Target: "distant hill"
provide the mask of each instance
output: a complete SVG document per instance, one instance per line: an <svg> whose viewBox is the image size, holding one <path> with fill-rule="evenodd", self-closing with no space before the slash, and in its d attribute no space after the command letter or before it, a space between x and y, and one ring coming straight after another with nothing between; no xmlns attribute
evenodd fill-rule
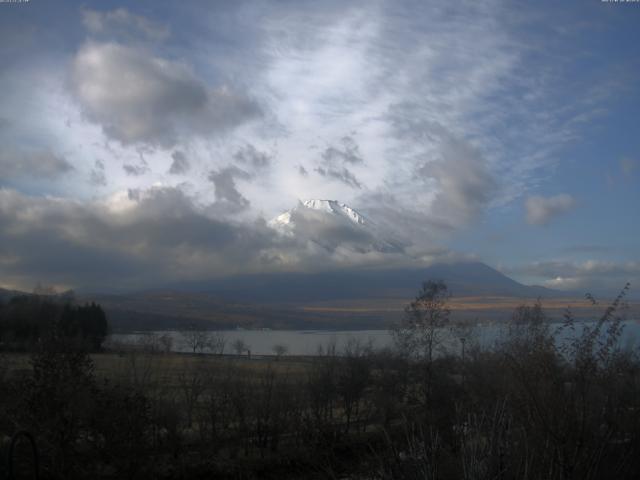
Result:
<svg viewBox="0 0 640 480"><path fill-rule="evenodd" d="M6 302L12 298L13 297L19 295L24 295L24 292L22 292L0 288L0 302Z"/></svg>

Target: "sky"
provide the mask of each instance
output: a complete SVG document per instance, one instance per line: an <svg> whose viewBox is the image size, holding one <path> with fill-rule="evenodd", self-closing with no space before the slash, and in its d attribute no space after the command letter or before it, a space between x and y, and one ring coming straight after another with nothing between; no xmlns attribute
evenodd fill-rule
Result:
<svg viewBox="0 0 640 480"><path fill-rule="evenodd" d="M640 287L640 125L637 118L640 110L640 3L588 1L542 2L506 1L289 1L89 2L32 0L0 6L0 287L31 290L38 283L60 288L136 290L163 284L247 273L403 266L464 259L480 260L523 283L580 291L616 291L628 281ZM400 246L392 251L377 250L362 233L300 221L296 235L284 235L270 227L269 220L309 199L334 199L353 207L376 225L376 232ZM331 243L313 241L329 235Z"/></svg>

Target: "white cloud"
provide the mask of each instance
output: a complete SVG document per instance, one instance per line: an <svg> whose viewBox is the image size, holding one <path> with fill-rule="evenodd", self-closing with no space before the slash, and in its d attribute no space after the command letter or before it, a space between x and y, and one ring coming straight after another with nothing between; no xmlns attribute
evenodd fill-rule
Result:
<svg viewBox="0 0 640 480"><path fill-rule="evenodd" d="M588 260L581 262L559 261L543 261L504 269L504 273L520 276L526 276L546 286L563 290L572 290L580 292L604 292L608 294L614 294L624 287L627 282L631 283L631 293L637 295L633 287L640 284L640 262L636 261L621 262L598 260Z"/></svg>
<svg viewBox="0 0 640 480"><path fill-rule="evenodd" d="M574 291L585 288L587 287L587 283L584 278L572 277L563 277L559 276L554 278L546 280L543 283L544 286L554 289L572 291Z"/></svg>
<svg viewBox="0 0 640 480"><path fill-rule="evenodd" d="M90 183L95 186L106 186L107 182L104 163L100 160L96 160L93 168L90 173Z"/></svg>
<svg viewBox="0 0 640 480"><path fill-rule="evenodd" d="M477 218L489 202L494 194L497 187L497 183L489 172L485 161L479 153L464 143L451 140L446 140L441 148L441 158L435 161L427 163L419 170L424 176L434 178L438 184L438 192L434 200L433 209L433 215L443 221L448 221L454 227L466 224Z"/></svg>
<svg viewBox="0 0 640 480"><path fill-rule="evenodd" d="M575 199L570 194L560 194L551 197L533 196L528 197L525 203L527 223L534 225L546 225L554 218L570 211L575 207L576 203Z"/></svg>
<svg viewBox="0 0 640 480"><path fill-rule="evenodd" d="M180 137L188 137L194 134L215 134L240 124L259 115L259 108L254 102L224 86L212 89L194 75L188 67L182 64L155 56L149 51L116 43L102 43L88 42L78 51L73 64L73 77L77 95L89 118L101 124L106 134L125 144L139 142L168 146L174 145Z"/></svg>

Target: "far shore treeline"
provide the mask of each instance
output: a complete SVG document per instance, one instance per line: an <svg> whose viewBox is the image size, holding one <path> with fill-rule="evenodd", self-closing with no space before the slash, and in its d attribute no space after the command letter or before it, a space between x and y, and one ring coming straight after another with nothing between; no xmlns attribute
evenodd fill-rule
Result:
<svg viewBox="0 0 640 480"><path fill-rule="evenodd" d="M109 327L106 315L102 307L96 303L76 304L72 296L63 295L59 296L51 295L30 295L22 294L14 297L4 302L0 301L0 349L7 351L23 351L30 350L40 342L48 339L55 338L60 341L71 343L91 351L99 351L109 332Z"/></svg>

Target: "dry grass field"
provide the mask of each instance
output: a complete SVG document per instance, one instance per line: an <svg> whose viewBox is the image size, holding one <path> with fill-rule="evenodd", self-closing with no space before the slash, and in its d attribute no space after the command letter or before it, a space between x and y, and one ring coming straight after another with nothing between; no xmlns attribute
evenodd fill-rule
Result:
<svg viewBox="0 0 640 480"><path fill-rule="evenodd" d="M202 354L130 352L125 353L109 352L91 354L95 375L98 380L108 379L113 382L130 382L138 384L161 384L165 387L174 387L178 385L182 376L187 372L199 371L204 373L222 371L231 367L243 377L261 377L268 369L278 374L285 374L291 378L304 375L308 370L311 358L299 356L286 356L278 358L274 356L257 356L250 358L245 356L227 355L222 356ZM0 374L15 378L27 375L31 372L30 353L1 353L0 358Z"/></svg>

